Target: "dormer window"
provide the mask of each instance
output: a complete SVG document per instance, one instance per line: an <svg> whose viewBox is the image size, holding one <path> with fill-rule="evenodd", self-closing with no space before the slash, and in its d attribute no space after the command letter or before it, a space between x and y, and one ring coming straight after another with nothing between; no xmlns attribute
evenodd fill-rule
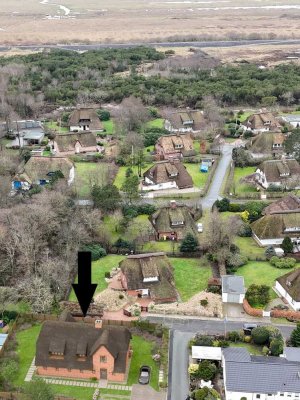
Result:
<svg viewBox="0 0 300 400"><path fill-rule="evenodd" d="M65 339L53 339L50 341L49 350L49 357L55 359L62 359L64 358L65 348L65 343L66 343Z"/></svg>
<svg viewBox="0 0 300 400"><path fill-rule="evenodd" d="M76 354L78 358L79 361L85 361L87 354L87 342L84 340L82 340L77 343L77 345Z"/></svg>
<svg viewBox="0 0 300 400"><path fill-rule="evenodd" d="M179 149L183 148L183 144L175 144L175 149Z"/></svg>

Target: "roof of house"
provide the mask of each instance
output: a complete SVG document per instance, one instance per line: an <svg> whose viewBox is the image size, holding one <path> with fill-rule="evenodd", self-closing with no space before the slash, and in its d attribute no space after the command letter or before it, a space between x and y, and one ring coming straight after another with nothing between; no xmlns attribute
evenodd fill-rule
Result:
<svg viewBox="0 0 300 400"><path fill-rule="evenodd" d="M144 178L146 177L156 184L166 183L171 181L175 181L179 189L193 187L193 182L192 178L188 172L185 167L181 162L177 160L171 161L166 160L166 161L157 162L143 174Z"/></svg>
<svg viewBox="0 0 300 400"><path fill-rule="evenodd" d="M56 143L59 151L62 152L74 151L76 143L79 142L82 147L96 147L97 143L96 138L92 132L84 132L82 133L72 133L62 134L56 135L56 136L54 140Z"/></svg>
<svg viewBox="0 0 300 400"><path fill-rule="evenodd" d="M292 298L294 300L298 302L300 301L300 268L298 268L276 279L280 284L289 294Z"/></svg>
<svg viewBox="0 0 300 400"><path fill-rule="evenodd" d="M300 362L300 348L290 347L284 347L283 352L283 356L289 361L291 361Z"/></svg>
<svg viewBox="0 0 300 400"><path fill-rule="evenodd" d="M115 327L111 326L98 329L91 325L79 322L51 321L46 321L43 325L36 344L36 358L35 362L36 366L77 369L81 370L86 369L88 370L93 369L92 356L103 345L113 356L115 360L114 368L114 372L125 373L126 367L126 356L129 346L131 335L128 329L123 327ZM51 352L58 353L63 353L63 359L51 358ZM83 360L79 360L77 355L84 355L87 357Z"/></svg>
<svg viewBox="0 0 300 400"><path fill-rule="evenodd" d="M244 277L240 276L229 275L226 275L222 276L222 291L223 293L234 294L245 294L245 290Z"/></svg>
<svg viewBox="0 0 300 400"><path fill-rule="evenodd" d="M176 207L170 205L159 209L154 213L149 218L156 232L161 233L176 232L177 236L179 240L183 239L186 235L189 232L193 234L197 234L196 224L195 223L193 210L187 206L180 204L176 204ZM183 225L172 225L177 222L183 222Z"/></svg>
<svg viewBox="0 0 300 400"><path fill-rule="evenodd" d="M202 111L198 110L179 110L175 112L168 115L166 119L171 123L173 129L182 129L186 127L183 123L188 123L191 121L192 128L194 131L198 131L204 128L205 126L205 119Z"/></svg>
<svg viewBox="0 0 300 400"><path fill-rule="evenodd" d="M276 214L295 212L300 212L300 198L296 196L293 194L288 194L288 195L272 203L263 210L263 214L267 215L268 214Z"/></svg>
<svg viewBox="0 0 300 400"><path fill-rule="evenodd" d="M259 165L258 169L260 169L265 175L268 183L276 182L280 182L281 180L287 178L279 175L287 173L289 178L294 177L300 177L300 166L296 159L286 159L284 160L269 160L265 161Z"/></svg>
<svg viewBox="0 0 300 400"><path fill-rule="evenodd" d="M203 346L192 346L192 358L194 359L207 360L221 360L222 358L222 349L221 347Z"/></svg>
<svg viewBox="0 0 300 400"><path fill-rule="evenodd" d="M230 347L223 350L223 354L225 362L226 386L227 391L234 392L250 393L273 394L277 394L278 392L299 393L300 389L300 377L299 375L300 363L289 361L283 358L277 357L251 356L246 349L235 349Z"/></svg>
<svg viewBox="0 0 300 400"><path fill-rule="evenodd" d="M64 157L60 157L32 156L27 162L22 169L18 175L18 179L27 181L30 183L40 180L45 179L45 180L49 179L48 172L54 172L61 171L65 178L69 178L70 171L74 164L69 159Z"/></svg>
<svg viewBox="0 0 300 400"><path fill-rule="evenodd" d="M273 149L274 139L275 134L270 132L265 132L259 134L253 138L251 138L251 142L250 151L255 154L264 154L271 153Z"/></svg>
<svg viewBox="0 0 300 400"><path fill-rule="evenodd" d="M284 233L284 230L288 228L300 227L300 213L285 213L281 214L277 213L278 214L273 214L265 215L261 218L251 224L252 230L257 237L261 239L265 239L282 238L286 236L293 236L296 234L290 234Z"/></svg>
<svg viewBox="0 0 300 400"><path fill-rule="evenodd" d="M134 256L129 256L124 260L120 262L120 267L127 280L127 290L150 289L150 296L155 300L170 298L175 299L177 298L177 293L173 281L174 281L173 274L173 269L168 259L165 254L160 252L161 253L151 253ZM144 282L144 279L150 277L158 277L158 281L154 282Z"/></svg>
<svg viewBox="0 0 300 400"><path fill-rule="evenodd" d="M175 151L181 152L184 156L188 156L195 155L196 153L194 149L193 142L193 140L191 134L185 133L181 134L167 135L162 136L158 139L158 143L163 149L165 153L172 153ZM183 147L181 148L175 148L175 145L180 145Z"/></svg>
<svg viewBox="0 0 300 400"><path fill-rule="evenodd" d="M275 130L281 127L279 123L276 119L273 113L269 112L259 112L261 113L256 113L249 116L246 122L246 125L255 130L264 129L266 125L264 124L268 124L270 121L270 128Z"/></svg>
<svg viewBox="0 0 300 400"><path fill-rule="evenodd" d="M70 116L68 125L71 126L76 126L79 124L80 120L89 120L89 129L92 130L102 130L103 128L102 124L97 114L95 109L91 108L80 108L73 111Z"/></svg>

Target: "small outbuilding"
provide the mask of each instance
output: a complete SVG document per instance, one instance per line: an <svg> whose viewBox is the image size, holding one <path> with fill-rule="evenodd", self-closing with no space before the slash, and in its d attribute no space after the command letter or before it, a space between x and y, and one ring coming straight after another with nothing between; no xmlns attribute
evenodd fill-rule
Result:
<svg viewBox="0 0 300 400"><path fill-rule="evenodd" d="M245 290L244 277L240 276L229 275L225 275L223 276L222 277L222 301L225 303L235 303L242 304L245 297Z"/></svg>
<svg viewBox="0 0 300 400"><path fill-rule="evenodd" d="M222 357L222 351L221 347L201 346L192 346L192 358L194 363L201 362L199 361L206 360L221 361Z"/></svg>

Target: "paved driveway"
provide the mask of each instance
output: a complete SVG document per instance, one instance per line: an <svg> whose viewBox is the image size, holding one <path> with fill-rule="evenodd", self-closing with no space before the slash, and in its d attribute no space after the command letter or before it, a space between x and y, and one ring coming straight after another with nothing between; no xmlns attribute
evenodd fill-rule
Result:
<svg viewBox="0 0 300 400"><path fill-rule="evenodd" d="M132 386L132 389L131 400L165 400L166 398L166 393L164 392L156 392L151 386L147 385L141 385L137 384Z"/></svg>

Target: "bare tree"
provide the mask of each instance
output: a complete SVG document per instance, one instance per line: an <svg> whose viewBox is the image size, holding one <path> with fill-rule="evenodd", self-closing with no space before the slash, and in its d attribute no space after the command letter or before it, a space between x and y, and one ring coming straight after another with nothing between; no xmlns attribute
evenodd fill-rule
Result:
<svg viewBox="0 0 300 400"><path fill-rule="evenodd" d="M134 131L140 128L142 124L146 122L150 118L146 108L143 104L141 100L133 96L129 96L131 97L125 98L121 103L117 115L117 125L119 130L121 134L125 134L131 131Z"/></svg>
<svg viewBox="0 0 300 400"><path fill-rule="evenodd" d="M212 139L212 141L224 126L225 120L220 111L220 109L217 103L216 99L211 96L205 96L202 101L204 116L207 122L207 127L206 129L209 136Z"/></svg>
<svg viewBox="0 0 300 400"><path fill-rule="evenodd" d="M53 296L49 287L46 282L45 282L39 277L33 277L29 276L22 280L18 284L16 288L21 298L30 304L33 312L41 313L45 313L50 312L53 300Z"/></svg>

